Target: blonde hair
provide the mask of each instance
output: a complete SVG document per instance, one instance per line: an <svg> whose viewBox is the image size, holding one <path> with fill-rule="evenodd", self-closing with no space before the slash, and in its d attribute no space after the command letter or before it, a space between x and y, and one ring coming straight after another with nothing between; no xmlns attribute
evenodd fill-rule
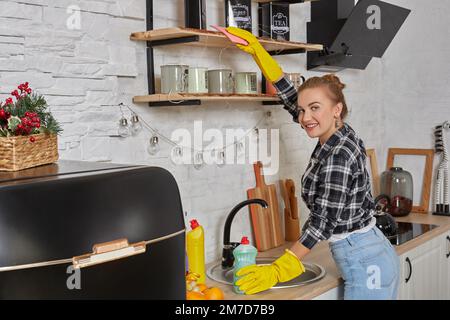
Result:
<svg viewBox="0 0 450 320"><path fill-rule="evenodd" d="M341 118L343 121L348 114L348 110L344 95L342 90L347 86L341 82L337 76L333 74L328 74L321 77L311 77L301 85L298 89L298 95L302 91L306 89L315 88L323 86L327 87L331 94L332 98L335 103L342 103L343 107L341 113Z"/></svg>

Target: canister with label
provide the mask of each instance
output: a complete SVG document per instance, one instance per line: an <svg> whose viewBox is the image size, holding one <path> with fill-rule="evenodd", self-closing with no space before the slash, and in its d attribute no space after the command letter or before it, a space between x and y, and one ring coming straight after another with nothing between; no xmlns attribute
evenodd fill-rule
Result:
<svg viewBox="0 0 450 320"><path fill-rule="evenodd" d="M289 4L281 2L271 2L260 4L258 11L258 16L259 20L258 24L259 36L262 37L268 37L277 40L282 40L289 41L290 37Z"/></svg>
<svg viewBox="0 0 450 320"><path fill-rule="evenodd" d="M252 21L251 4L251 0L225 0L225 15L226 26L232 26L236 27L252 32Z"/></svg>

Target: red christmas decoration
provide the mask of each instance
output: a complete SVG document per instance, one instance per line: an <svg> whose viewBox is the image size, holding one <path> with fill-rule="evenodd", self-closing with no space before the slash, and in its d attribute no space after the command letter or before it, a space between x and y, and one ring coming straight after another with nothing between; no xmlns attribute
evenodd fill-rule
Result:
<svg viewBox="0 0 450 320"><path fill-rule="evenodd" d="M17 89L13 90L11 93L12 97L6 99L4 105L0 100L0 136L28 135L41 133L42 129L56 133L62 130L50 114L38 111L42 110L42 106L37 107L35 103L42 103L42 98L30 94L34 91L29 86L29 82L25 82L18 85ZM30 141L34 142L35 138L30 136ZM50 118L51 127L48 126L48 122ZM42 119L39 117L41 116L45 117Z"/></svg>

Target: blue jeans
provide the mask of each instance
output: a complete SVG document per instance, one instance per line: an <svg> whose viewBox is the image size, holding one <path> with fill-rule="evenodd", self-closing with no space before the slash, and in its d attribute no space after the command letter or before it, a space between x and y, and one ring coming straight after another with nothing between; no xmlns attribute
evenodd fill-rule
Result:
<svg viewBox="0 0 450 320"><path fill-rule="evenodd" d="M399 280L400 266L399 259L394 248L389 241L377 227L375 227L365 233L355 233L344 239L330 244L331 252L344 281L344 300L393 300L397 299Z"/></svg>

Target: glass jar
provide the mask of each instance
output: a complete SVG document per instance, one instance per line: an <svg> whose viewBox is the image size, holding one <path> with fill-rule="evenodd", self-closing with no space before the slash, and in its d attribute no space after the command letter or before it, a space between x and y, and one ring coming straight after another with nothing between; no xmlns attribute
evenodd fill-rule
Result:
<svg viewBox="0 0 450 320"><path fill-rule="evenodd" d="M385 195L389 197L389 203L387 210L392 216L406 216L411 212L413 200L413 184L412 175L407 171L399 167L392 167L390 170L383 172L381 176L381 194Z"/></svg>

